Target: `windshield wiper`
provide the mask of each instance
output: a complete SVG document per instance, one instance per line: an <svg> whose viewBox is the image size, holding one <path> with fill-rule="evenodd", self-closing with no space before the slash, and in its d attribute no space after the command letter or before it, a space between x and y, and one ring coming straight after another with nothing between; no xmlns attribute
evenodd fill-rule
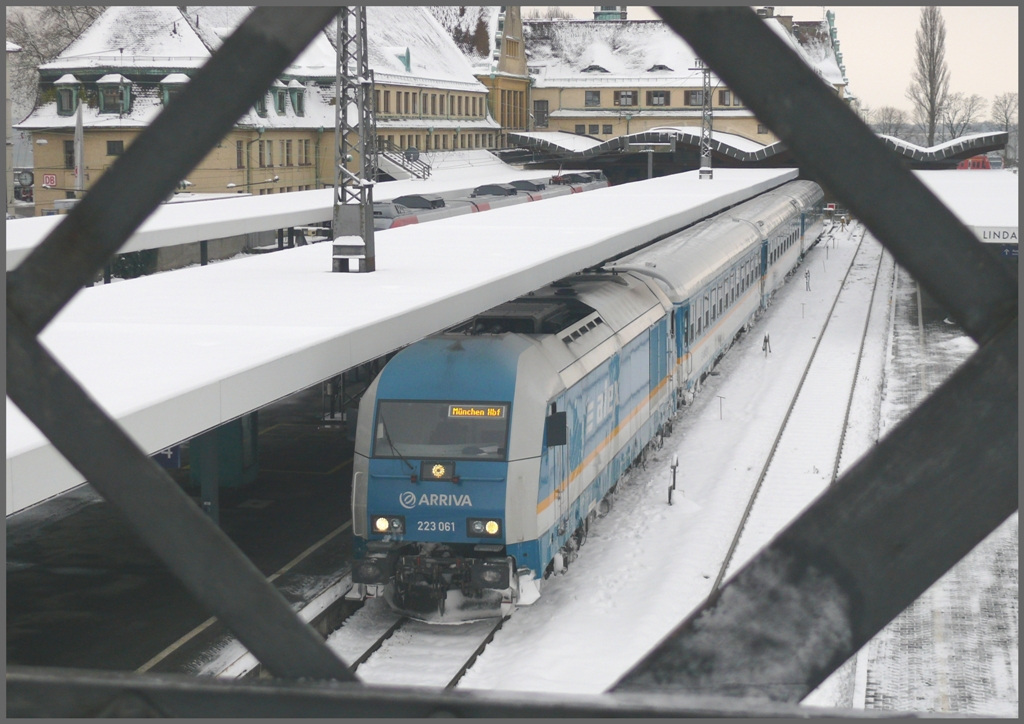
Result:
<svg viewBox="0 0 1024 724"><path fill-rule="evenodd" d="M415 471L415 469L405 458L392 441L382 410L381 409L378 413L385 437L390 448L411 471Z"/></svg>

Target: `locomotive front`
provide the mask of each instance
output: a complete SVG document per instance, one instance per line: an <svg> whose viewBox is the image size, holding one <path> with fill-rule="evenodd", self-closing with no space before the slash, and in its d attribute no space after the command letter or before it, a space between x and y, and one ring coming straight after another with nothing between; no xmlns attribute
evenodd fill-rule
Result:
<svg viewBox="0 0 1024 724"><path fill-rule="evenodd" d="M392 359L364 395L359 410L353 484L354 582L369 596L383 595L394 609L423 620L459 621L509 614L518 593L514 558L506 551L506 500L517 363L525 342L511 335L498 339L434 337L409 346Z"/></svg>

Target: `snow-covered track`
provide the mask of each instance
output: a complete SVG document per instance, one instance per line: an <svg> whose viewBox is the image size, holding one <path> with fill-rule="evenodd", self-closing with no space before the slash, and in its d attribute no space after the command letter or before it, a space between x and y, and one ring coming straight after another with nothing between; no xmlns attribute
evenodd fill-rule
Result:
<svg viewBox="0 0 1024 724"><path fill-rule="evenodd" d="M350 669L367 683L426 686L441 688L453 688L474 663L506 619L499 618L452 625L431 624L413 620L393 612L382 598L369 599L364 606L347 618L342 627L328 637L328 646L350 664Z"/></svg>
<svg viewBox="0 0 1024 724"><path fill-rule="evenodd" d="M765 483L775 466L780 446L787 432L793 430L793 414L801 398L801 394L812 375L823 341L837 317L836 310L851 279L851 274L863 261L864 237L865 233L862 229L856 250L844 275L843 280L819 332L814 346L762 468L711 590L711 596L718 590L728 574L736 570L779 529L774 527L766 536L762 531L752 535L748 531L748 527ZM831 475L838 462L842 433L847 425L850 406L847 404L841 424L841 431L834 448L835 456L830 461L826 485L834 479ZM866 319L860 337L860 347L862 350L867 325ZM873 276L873 289L877 284L879 264ZM849 382L852 393L856 378L855 371ZM809 474L816 476L821 474L815 466ZM879 246L876 252L880 255L881 251Z"/></svg>

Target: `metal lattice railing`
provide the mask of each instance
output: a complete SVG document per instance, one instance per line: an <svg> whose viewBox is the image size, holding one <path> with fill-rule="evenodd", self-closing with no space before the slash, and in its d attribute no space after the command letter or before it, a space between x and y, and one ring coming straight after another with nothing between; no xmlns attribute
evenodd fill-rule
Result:
<svg viewBox="0 0 1024 724"><path fill-rule="evenodd" d="M413 690L311 680L354 678L240 552L86 394L39 344L38 333L103 264L331 18L334 9L257 9L52 234L7 279L8 394L59 450L127 520L176 575L280 680L269 682L221 682L184 677L8 667L8 716L152 715L191 716L790 716L813 713L795 704L1017 509L1017 282L808 67L748 8L670 8L657 11L793 151L804 170L827 185L981 346L968 362L604 696L577 697Z"/></svg>

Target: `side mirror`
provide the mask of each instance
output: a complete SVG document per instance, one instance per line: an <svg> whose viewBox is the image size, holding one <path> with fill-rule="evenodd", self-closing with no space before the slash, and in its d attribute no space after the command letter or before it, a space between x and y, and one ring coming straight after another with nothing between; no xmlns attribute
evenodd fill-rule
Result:
<svg viewBox="0 0 1024 724"><path fill-rule="evenodd" d="M567 424L566 411L552 413L546 418L545 425L545 439L547 447L562 446L567 444Z"/></svg>

